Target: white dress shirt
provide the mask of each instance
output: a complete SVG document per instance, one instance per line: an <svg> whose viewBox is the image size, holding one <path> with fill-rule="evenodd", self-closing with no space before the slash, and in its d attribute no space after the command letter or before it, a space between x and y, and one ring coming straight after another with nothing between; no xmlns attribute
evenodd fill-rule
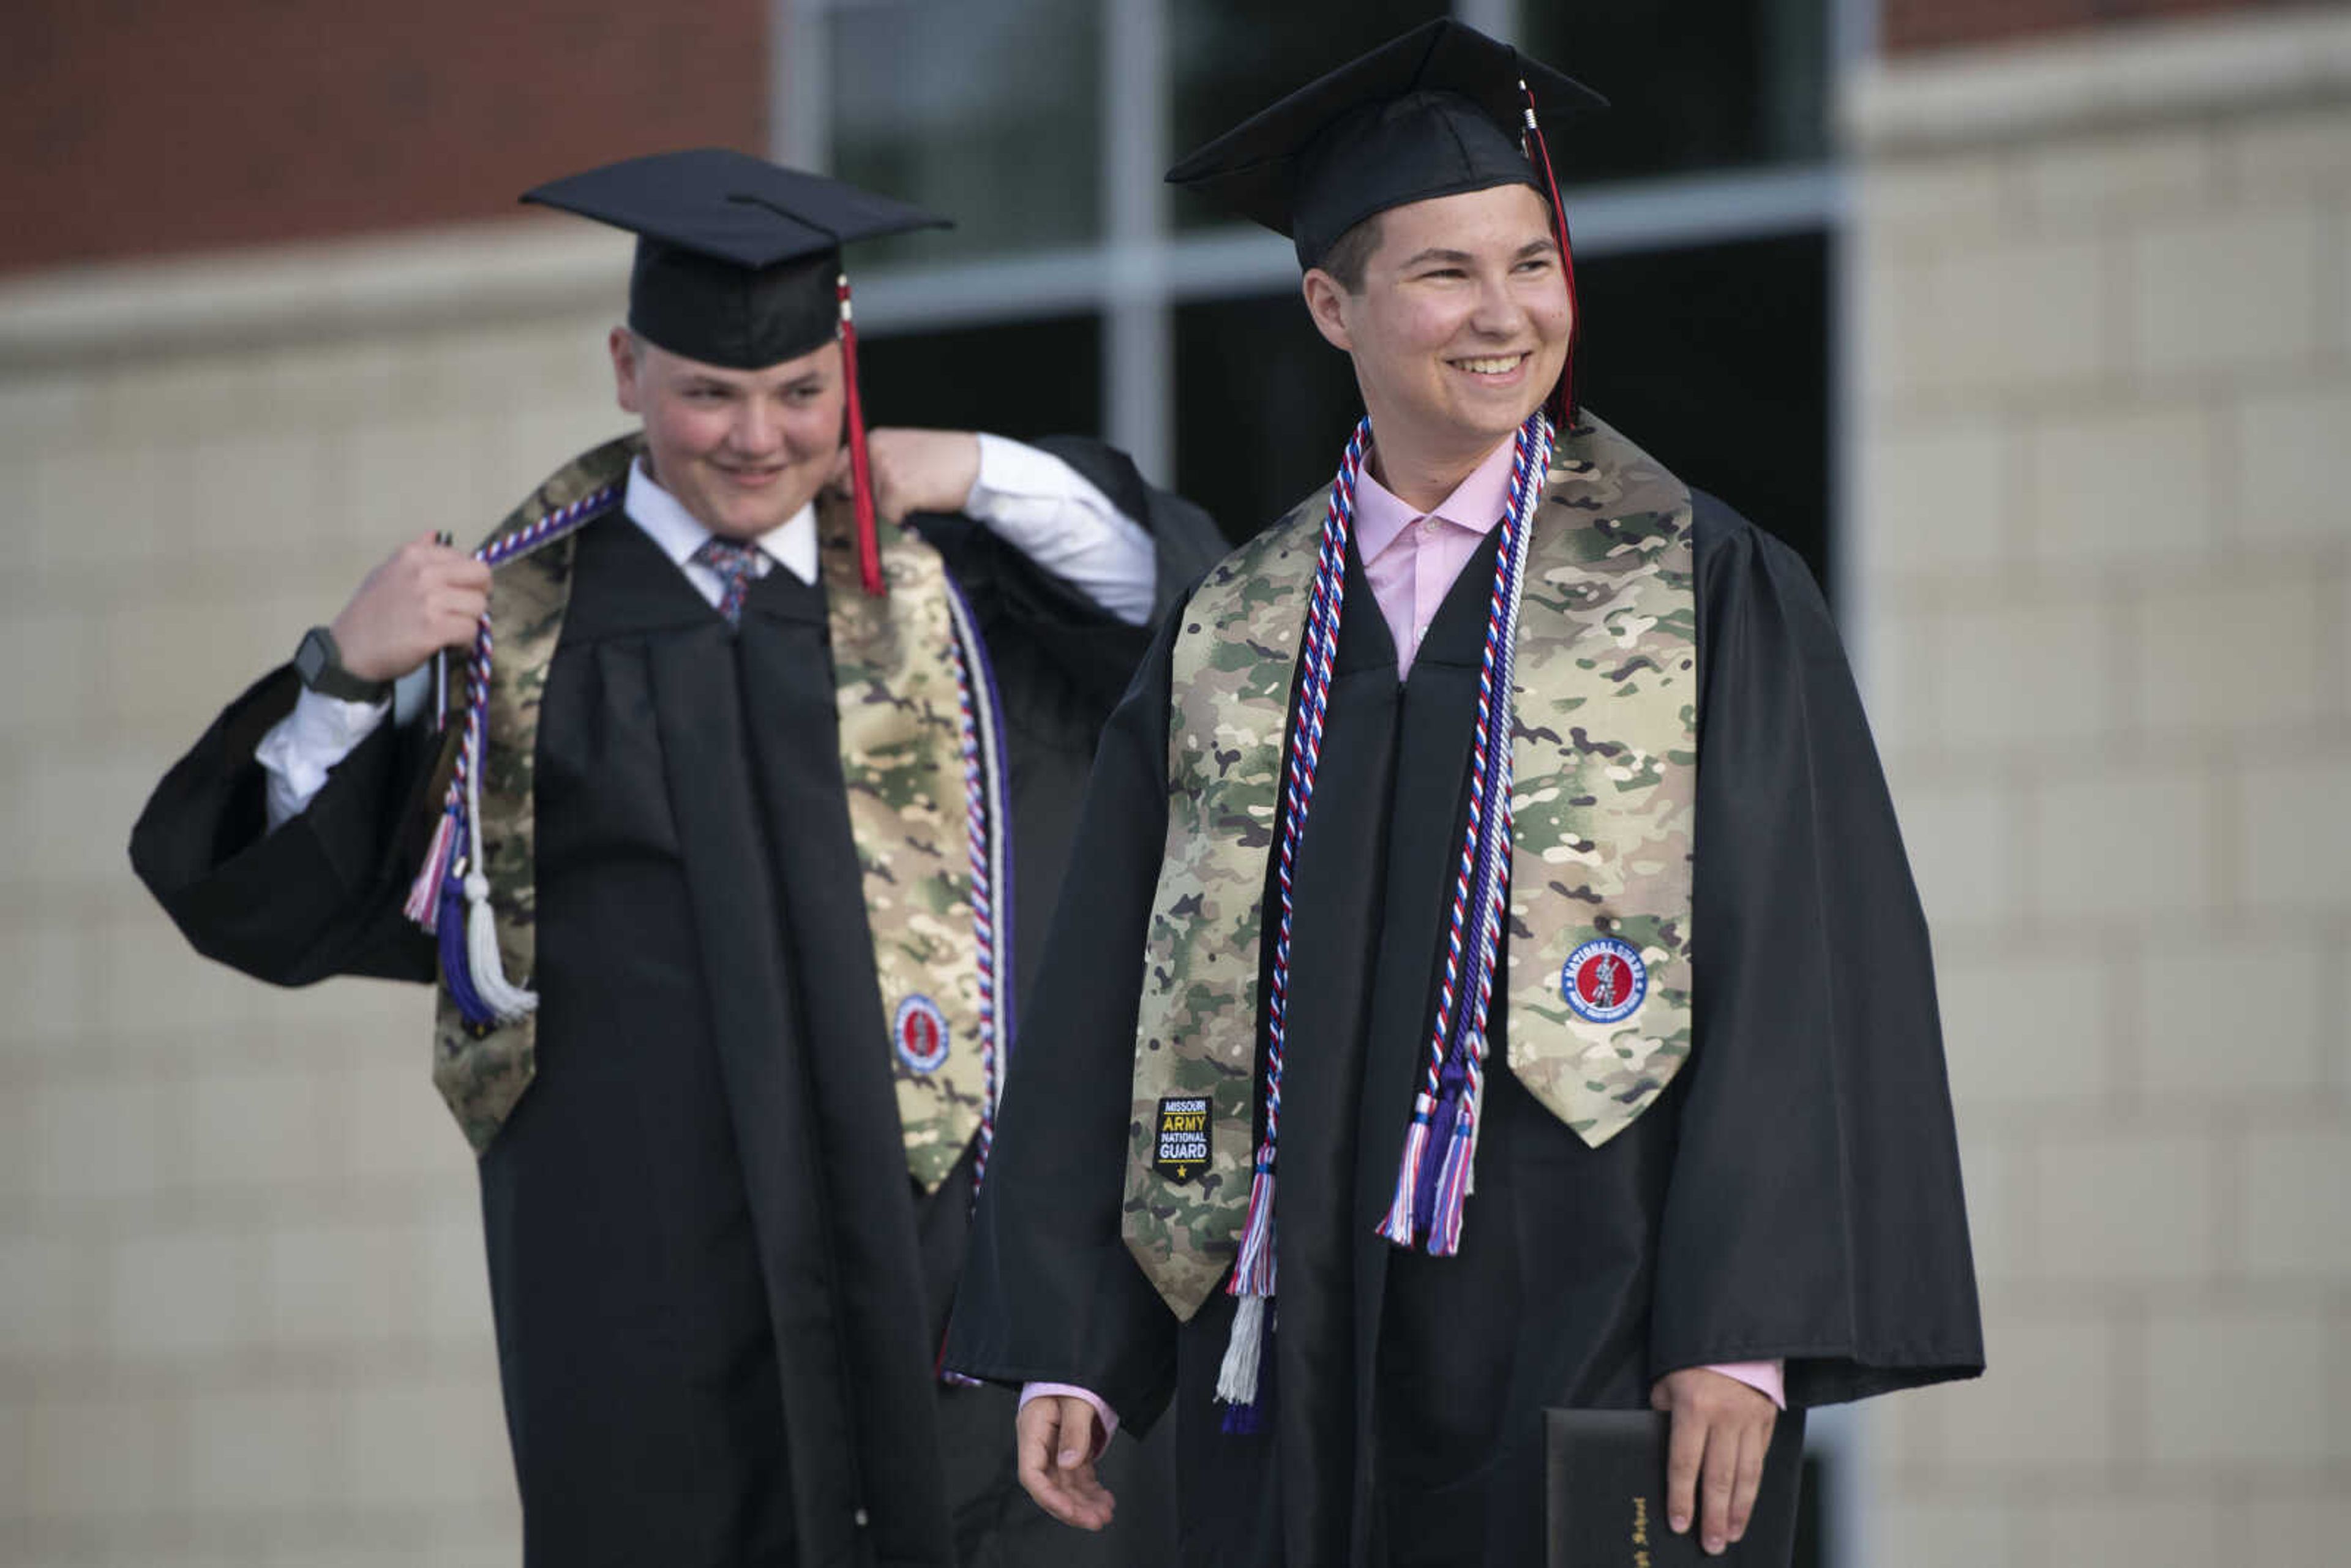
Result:
<svg viewBox="0 0 2351 1568"><path fill-rule="evenodd" d="M962 508L1041 567L1064 580L1116 619L1138 627L1149 620L1155 595L1155 553L1149 532L1075 470L1049 453L982 433L978 473ZM263 737L255 754L265 771L267 816L271 831L304 810L324 786L329 770L371 735L392 708L392 700L357 704L305 689L298 694L293 711ZM715 608L723 588L716 571L693 558L711 532L651 476L640 460L631 470L622 508ZM812 584L820 568L813 502L756 540L755 576L779 566Z"/></svg>

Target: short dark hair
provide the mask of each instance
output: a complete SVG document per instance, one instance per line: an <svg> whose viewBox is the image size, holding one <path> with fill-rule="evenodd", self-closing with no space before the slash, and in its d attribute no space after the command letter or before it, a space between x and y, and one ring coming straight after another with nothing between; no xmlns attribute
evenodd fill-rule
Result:
<svg viewBox="0 0 2351 1568"><path fill-rule="evenodd" d="M1329 246L1316 266L1332 277L1350 296L1362 295L1367 264L1382 239L1381 214L1376 213L1352 225Z"/></svg>

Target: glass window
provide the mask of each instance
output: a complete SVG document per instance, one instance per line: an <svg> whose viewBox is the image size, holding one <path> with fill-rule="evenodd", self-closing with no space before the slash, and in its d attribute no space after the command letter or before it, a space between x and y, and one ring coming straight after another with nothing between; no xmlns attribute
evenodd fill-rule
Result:
<svg viewBox="0 0 2351 1568"><path fill-rule="evenodd" d="M1579 294L1588 324L1580 369L1587 405L1696 486L1710 491L1795 547L1825 584L1830 507L1828 240L1820 234L1588 260L1578 267ZM1184 305L1176 310L1177 488L1208 508L1229 538L1248 538L1330 478L1362 403L1346 356L1321 340L1295 293Z"/></svg>
<svg viewBox="0 0 2351 1568"><path fill-rule="evenodd" d="M1580 0L1573 5L1531 0L1521 5L1520 47L1611 99L1611 110L1548 138L1565 184L1820 159L1827 156L1828 0L1704 0L1698 5L1659 5L1653 0Z"/></svg>
<svg viewBox="0 0 2351 1568"><path fill-rule="evenodd" d="M1444 0L1291 0L1275 6L1259 0L1183 0L1167 7L1172 89L1170 160L1182 156L1330 69L1418 24L1451 13ZM1170 204L1176 226L1188 228L1232 223L1231 214L1204 201L1177 193Z"/></svg>
<svg viewBox="0 0 2351 1568"><path fill-rule="evenodd" d="M1057 434L1099 434L1102 418L1101 320L1093 314L1022 320L1015 323L860 339L860 377L868 419L872 423L984 430L1021 439Z"/></svg>
<svg viewBox="0 0 2351 1568"><path fill-rule="evenodd" d="M1300 297L1292 293L1183 304L1175 310L1176 489L1207 509L1228 537L1238 540L1256 533L1317 486L1328 484L1362 405L1348 358L1317 334Z"/></svg>
<svg viewBox="0 0 2351 1568"><path fill-rule="evenodd" d="M1813 235L1605 257L1578 266L1579 296L1587 325L1580 367L1582 398L1594 413L1646 449L1688 484L1719 496L1750 519L1793 545L1825 587L1831 498L1830 419L1831 331L1827 237Z"/></svg>
<svg viewBox="0 0 2351 1568"><path fill-rule="evenodd" d="M1102 7L1092 0L866 0L826 6L832 172L843 179L930 208L956 220L956 229L903 236L859 247L861 263L948 260L1088 243L1100 237Z"/></svg>

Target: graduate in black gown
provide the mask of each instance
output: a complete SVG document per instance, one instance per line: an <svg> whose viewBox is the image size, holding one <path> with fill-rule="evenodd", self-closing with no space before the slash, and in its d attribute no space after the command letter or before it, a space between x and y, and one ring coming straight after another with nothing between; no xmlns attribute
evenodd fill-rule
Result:
<svg viewBox="0 0 2351 1568"><path fill-rule="evenodd" d="M1573 265L1533 110L1556 131L1593 99L1574 83L1457 24L1435 22L1301 90L1181 164L1172 176L1295 238L1316 326L1352 358L1366 401L1368 456L1215 571L1165 622L1103 736L947 1343L950 1366L1029 1388L1020 1419L1023 1480L1057 1517L1094 1529L1125 1506L1088 1463L1108 1426L1175 1425L1178 1559L1187 1565L1525 1565L1543 1561L1543 1409L1557 1406L1672 1412L1671 1524L1720 1551L1742 1531L1770 1432L1808 1407L1978 1373L1983 1355L1926 931L1865 716L1823 599L1793 553L1712 497L1688 490L1574 402ZM1474 837L1484 666L1503 604L1516 605L1514 843ZM1447 947L1466 860L1512 866L1482 1025L1431 1039L1432 1020L1472 1019L1479 947ZM1681 779L1656 844L1578 840L1576 812ZM1645 748L1612 739L1614 703L1685 737ZM1584 606L1620 593L1640 613L1598 621L1599 643L1564 640ZM1648 1046L1607 1031L1664 1004L1680 1018ZM1656 918L1618 905L1636 881L1667 888ZM1468 1124L1466 1197L1443 1152ZM1596 783L1561 800L1529 768ZM1562 1042L1610 1040L1556 1071ZM1337 618L1326 656L1310 604Z"/></svg>
<svg viewBox="0 0 2351 1568"><path fill-rule="evenodd" d="M330 630L233 703L157 788L131 840L135 868L199 951L283 986L344 973L443 982L435 1072L476 1147L505 1398L530 1564L1149 1563L1165 1558L1146 1514L1136 1538L1081 1544L1021 1495L1010 1467L1011 1398L997 1388L942 1385L936 1364L985 1133L905 1111L969 1062L946 991L885 999L884 911L867 920L872 822L906 856L938 838L959 874L967 802L906 794L896 758L864 755L846 728L929 698L848 679L846 628L879 627L872 647L904 652L956 604L985 646L966 700L1002 758L987 832L1013 848L993 885L1014 916L1006 983L1030 983L1095 735L1145 644L1154 605L1199 571L1218 548L1204 514L1145 486L1123 456L1087 441L1033 450L941 434L877 431L852 479L891 517L913 510L920 541L860 534L853 498L824 493L859 423L835 284L841 242L932 219L864 193L728 153L645 159L546 187L539 198L640 232L629 324L611 334L621 399L645 434L568 466L516 518L559 540L491 569L425 538L380 567ZM451 646L449 736L468 734L465 659L486 605L498 626L479 802L465 798L462 744L436 732L428 654ZM434 938L402 907L444 821L471 823L496 886L469 912L461 844ZM496 925L502 957L466 951L459 925L475 914ZM1123 1462L1146 1493L1163 1484L1130 1453Z"/></svg>

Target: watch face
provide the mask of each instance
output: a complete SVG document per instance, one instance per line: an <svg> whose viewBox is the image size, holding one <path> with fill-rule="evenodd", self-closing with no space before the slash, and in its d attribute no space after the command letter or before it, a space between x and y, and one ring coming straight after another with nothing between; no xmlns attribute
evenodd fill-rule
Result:
<svg viewBox="0 0 2351 1568"><path fill-rule="evenodd" d="M314 628L306 633L298 648L294 662L296 672L304 685L315 686L319 676L327 668L329 661L328 646L319 629Z"/></svg>

